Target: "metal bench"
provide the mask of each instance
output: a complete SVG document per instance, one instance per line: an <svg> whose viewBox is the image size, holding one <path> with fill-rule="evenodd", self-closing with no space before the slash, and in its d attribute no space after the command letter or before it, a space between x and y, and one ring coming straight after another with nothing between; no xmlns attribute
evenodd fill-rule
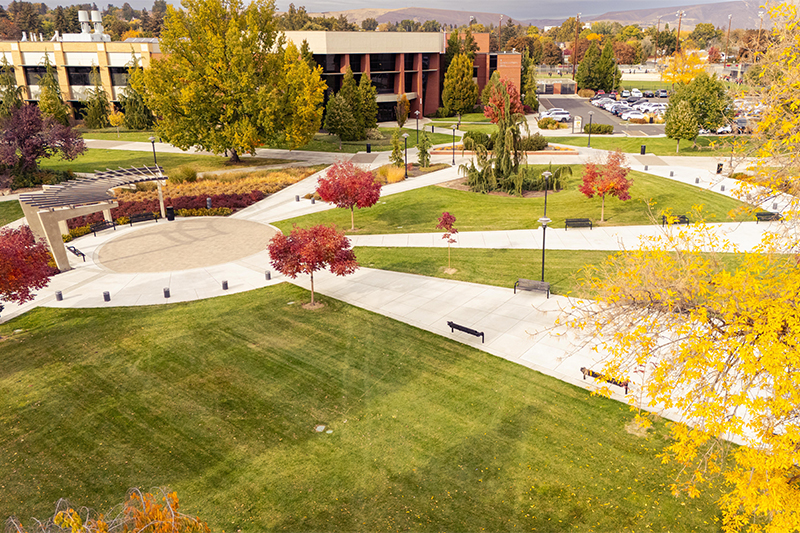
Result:
<svg viewBox="0 0 800 533"><path fill-rule="evenodd" d="M592 221L587 218L574 218L570 219L565 219L565 230L570 227L575 227L573 228L582 227L588 227L591 229L593 228Z"/></svg>
<svg viewBox="0 0 800 533"><path fill-rule="evenodd" d="M483 344L484 342L484 333L462 325L456 324L452 321L448 321L447 324L451 329L451 334L454 330L458 330L472 335L477 337L481 337Z"/></svg>
<svg viewBox="0 0 800 533"><path fill-rule="evenodd" d="M111 228L115 229L116 224L112 221L104 221L104 222L93 224L90 229L95 237L98 231L101 231L106 229Z"/></svg>
<svg viewBox="0 0 800 533"><path fill-rule="evenodd" d="M79 250L74 246L67 246L66 249L75 255L82 258L84 263L86 261L86 257L84 253Z"/></svg>
<svg viewBox="0 0 800 533"><path fill-rule="evenodd" d="M662 225L673 224L687 224L691 223L686 215L669 215L671 216L662 215Z"/></svg>
<svg viewBox="0 0 800 533"><path fill-rule="evenodd" d="M762 212L756 212L755 214L757 221L757 223L763 221L782 221L782 214L764 211Z"/></svg>
<svg viewBox="0 0 800 533"><path fill-rule="evenodd" d="M583 379L585 380L587 376L604 381L606 382L623 388L626 395L628 392L629 384L629 380L621 381L617 380L608 378L602 374L592 370L583 367L580 369L583 375Z"/></svg>
<svg viewBox="0 0 800 533"><path fill-rule="evenodd" d="M532 291L534 290L542 292L546 292L548 300L550 293L550 284L547 282L520 278L515 282L514 289L514 294L516 294L517 289L524 290Z"/></svg>
<svg viewBox="0 0 800 533"><path fill-rule="evenodd" d="M129 218L129 223L131 227L134 222L140 222L149 220L153 220L157 222L158 218L155 213L151 212L142 212L144 213L132 214Z"/></svg>

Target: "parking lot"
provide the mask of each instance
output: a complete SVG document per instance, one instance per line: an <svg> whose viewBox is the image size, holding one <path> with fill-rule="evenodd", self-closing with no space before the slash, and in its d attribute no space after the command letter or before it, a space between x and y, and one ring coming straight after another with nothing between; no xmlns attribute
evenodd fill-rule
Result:
<svg viewBox="0 0 800 533"><path fill-rule="evenodd" d="M634 136L652 136L664 134L664 124L645 125L637 124L629 125L609 112L591 105L587 99L574 96L542 95L540 99L540 112L552 108L562 108L570 112L573 117L580 116L584 125L589 123L589 111L593 111L592 123L613 125L615 133L624 132ZM667 98L647 98L652 102L667 102Z"/></svg>

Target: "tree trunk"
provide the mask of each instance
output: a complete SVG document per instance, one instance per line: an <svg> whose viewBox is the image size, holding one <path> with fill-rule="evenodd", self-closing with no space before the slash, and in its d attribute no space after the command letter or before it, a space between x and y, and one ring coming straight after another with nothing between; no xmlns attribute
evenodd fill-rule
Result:
<svg viewBox="0 0 800 533"><path fill-rule="evenodd" d="M351 206L351 231L354 231L354 206Z"/></svg>
<svg viewBox="0 0 800 533"><path fill-rule="evenodd" d="M599 222L604 222L604 207L605 195L602 195L601 198L601 221Z"/></svg>
<svg viewBox="0 0 800 533"><path fill-rule="evenodd" d="M314 304L314 286L313 273L312 271L310 275L311 287L311 306L315 305Z"/></svg>
<svg viewBox="0 0 800 533"><path fill-rule="evenodd" d="M448 269L451 269L451 255L450 248L450 244L448 241Z"/></svg>
<svg viewBox="0 0 800 533"><path fill-rule="evenodd" d="M239 155L235 149L231 149L230 151L231 153L229 162L233 163L239 163L240 161Z"/></svg>
<svg viewBox="0 0 800 533"><path fill-rule="evenodd" d="M679 153L680 143L680 137L677 141L676 149L676 153Z"/></svg>

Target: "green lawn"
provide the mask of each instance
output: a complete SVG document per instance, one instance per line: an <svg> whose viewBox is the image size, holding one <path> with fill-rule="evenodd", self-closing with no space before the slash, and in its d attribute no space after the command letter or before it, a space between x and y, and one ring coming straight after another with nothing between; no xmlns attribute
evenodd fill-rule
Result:
<svg viewBox="0 0 800 533"><path fill-rule="evenodd" d="M307 291L287 285L190 303L136 308L84 309L38 309L0 326L2 368L0 372L0 516L48 517L59 497L103 512L123 500L127 488L168 486L178 492L183 512L201 515L216 531L504 531L513 529L547 531L719 531L713 493L690 500L670 495L675 469L661 464L658 454L669 441L662 422L646 437L633 436L624 429L633 416L627 405L601 398L518 365L441 337L324 297L325 309L311 312L298 306L309 299ZM325 424L333 434L314 432L316 424Z"/></svg>
<svg viewBox="0 0 800 533"><path fill-rule="evenodd" d="M119 134L115 128L106 128L99 130L89 130L82 128L77 128L85 139L108 140L116 140L128 142L150 142L149 138L153 136L158 137L156 133L152 131L132 130L120 129Z"/></svg>
<svg viewBox="0 0 800 533"><path fill-rule="evenodd" d="M123 167L153 165L153 154L149 151L108 150L104 149L88 149L85 154L72 161L67 161L55 158L42 161L39 166L44 169L48 169L78 172L92 172ZM200 155L187 153L183 154L157 153L158 164L162 166L167 174L181 166L190 166L199 172L206 171L232 169L255 166L287 163L291 160L243 157L239 164L231 164L228 158L221 156Z"/></svg>
<svg viewBox="0 0 800 533"><path fill-rule="evenodd" d="M396 128L379 128L380 132L384 134L385 139L345 142L341 142L341 150L338 136L329 134L316 134L311 142L296 150L305 151L354 153L366 151L366 144L370 143L372 151L388 151L392 150L391 137ZM406 127L401 130L401 135L406 132L409 136L407 140L409 149L415 147L417 134L415 127ZM430 135L432 144L439 144L447 142L451 139L451 134L436 133ZM272 148L288 149L288 146L277 145ZM408 125L414 126L415 121L408 121ZM422 125L420 125L420 133L422 130ZM401 146L403 141L401 136Z"/></svg>
<svg viewBox="0 0 800 533"><path fill-rule="evenodd" d="M0 227L23 217L23 212L19 201L2 201L0 204Z"/></svg>
<svg viewBox="0 0 800 533"><path fill-rule="evenodd" d="M481 111L480 113L472 113L462 114L461 119L462 123L465 122L490 122L490 119L484 115ZM458 123L458 117L454 116L453 117L437 118L431 118L431 121L436 122L441 122Z"/></svg>
<svg viewBox="0 0 800 533"><path fill-rule="evenodd" d="M543 198L522 198L487 195L455 190L437 186L430 186L382 198L376 206L356 211L355 222L359 234L415 233L436 231L437 220L443 211L448 211L457 217L455 226L461 231L481 231L538 228L543 209ZM728 220L728 212L744 204L725 196L641 172L630 172L634 183L630 190L631 200L623 202L611 197L606 200L605 213L605 224L610 226L650 224L646 200L656 201L655 214L669 207L673 214L691 213L693 206L702 204L707 213L716 217L711 220L716 222ZM565 218L590 218L598 224L601 206L599 198L588 199L576 189L580 183L581 167L574 167L575 175L568 181L566 190L548 195L548 217L552 219L554 227L563 227ZM274 223L284 232L291 230L292 225L335 224L341 228L350 230L350 212L343 209L334 209Z"/></svg>
<svg viewBox="0 0 800 533"><path fill-rule="evenodd" d="M611 137L600 135L592 135L591 142L592 148L608 150L621 149L624 153L639 154L641 145L645 145L647 153L651 153L659 156L730 156L735 141L737 155L743 155L745 151L754 149L749 136L701 136L697 138L697 148L692 147L692 141L682 140L680 151L676 153L676 141L665 137ZM587 146L588 140L586 134L578 137L548 137L547 142L577 146Z"/></svg>
<svg viewBox="0 0 800 533"><path fill-rule="evenodd" d="M541 279L541 249L524 250L512 249L473 249L451 248L451 266L458 271L454 274L445 274L444 269L447 265L447 248L408 248L356 247L356 255L360 265L367 267L511 288L518 278ZM598 264L616 252L600 251L575 251L554 250L545 252L545 280L551 283L551 292L564 295L576 291L576 295L585 296L579 293L578 273L586 264Z"/></svg>

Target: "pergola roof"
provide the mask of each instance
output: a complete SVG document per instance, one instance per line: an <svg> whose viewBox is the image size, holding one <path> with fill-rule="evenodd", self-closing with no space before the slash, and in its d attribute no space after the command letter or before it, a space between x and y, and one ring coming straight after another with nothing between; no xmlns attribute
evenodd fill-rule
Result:
<svg viewBox="0 0 800 533"><path fill-rule="evenodd" d="M163 168L159 166L145 166L125 169L111 170L96 173L93 177L72 180L50 187L41 193L25 194L21 195L20 200L32 206L42 208L72 207L110 201L115 198L110 192L112 188L143 182L168 179L163 173Z"/></svg>

